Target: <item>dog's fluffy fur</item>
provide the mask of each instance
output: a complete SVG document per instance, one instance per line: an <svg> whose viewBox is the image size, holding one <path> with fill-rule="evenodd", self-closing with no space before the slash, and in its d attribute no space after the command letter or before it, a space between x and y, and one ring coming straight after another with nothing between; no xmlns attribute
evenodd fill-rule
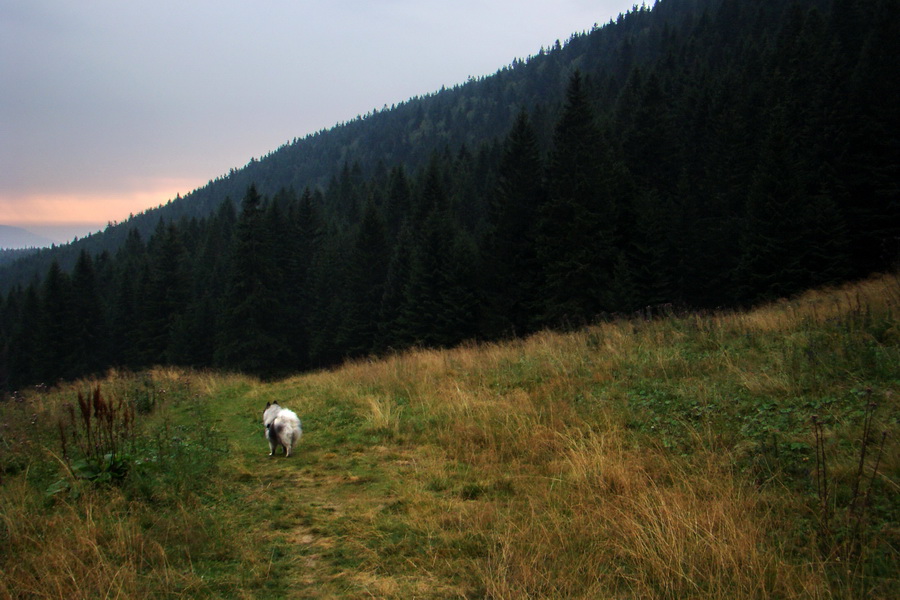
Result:
<svg viewBox="0 0 900 600"><path fill-rule="evenodd" d="M269 444L270 450L269 456L273 456L278 446L284 447L286 457L291 456L294 446L299 442L302 435L301 423L297 415L291 410L282 408L276 403L267 403L263 415L263 422L265 429L265 436Z"/></svg>

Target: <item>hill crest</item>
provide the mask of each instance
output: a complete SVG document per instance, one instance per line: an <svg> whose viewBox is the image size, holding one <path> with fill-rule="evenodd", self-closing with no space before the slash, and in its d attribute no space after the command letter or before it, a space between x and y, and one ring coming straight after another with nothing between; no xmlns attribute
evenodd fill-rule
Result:
<svg viewBox="0 0 900 600"><path fill-rule="evenodd" d="M5 225L0 225L0 250L13 250L48 247L54 244L52 240L34 233L23 228Z"/></svg>

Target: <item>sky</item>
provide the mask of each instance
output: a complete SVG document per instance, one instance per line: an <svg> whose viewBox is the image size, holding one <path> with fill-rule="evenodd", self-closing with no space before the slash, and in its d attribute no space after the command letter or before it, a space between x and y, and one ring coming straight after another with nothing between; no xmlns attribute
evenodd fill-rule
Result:
<svg viewBox="0 0 900 600"><path fill-rule="evenodd" d="M318 0L181 0L0 0L0 224L21 227L62 243L164 203L277 148L282 144L378 109L491 73L519 58L525 58L573 34L602 25L633 6L635 0Z"/></svg>

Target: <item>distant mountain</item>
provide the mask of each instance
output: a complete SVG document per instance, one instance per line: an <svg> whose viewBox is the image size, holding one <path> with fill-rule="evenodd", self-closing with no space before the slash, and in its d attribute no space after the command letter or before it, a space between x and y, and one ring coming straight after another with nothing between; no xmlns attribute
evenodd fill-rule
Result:
<svg viewBox="0 0 900 600"><path fill-rule="evenodd" d="M0 225L0 250L18 249L47 247L53 244L53 241L22 228L4 225Z"/></svg>

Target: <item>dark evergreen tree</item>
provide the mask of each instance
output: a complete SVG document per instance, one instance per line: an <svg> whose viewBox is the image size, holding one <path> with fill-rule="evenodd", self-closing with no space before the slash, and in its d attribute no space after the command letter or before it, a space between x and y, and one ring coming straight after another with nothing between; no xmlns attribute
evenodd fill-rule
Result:
<svg viewBox="0 0 900 600"><path fill-rule="evenodd" d="M345 349L338 344L334 334L339 330L346 309L347 297L346 276L348 260L349 245L334 227L324 232L321 244L310 267L308 288L310 301L307 314L307 319L309 334L309 357L311 364L319 366L334 364L345 358Z"/></svg>
<svg viewBox="0 0 900 600"><path fill-rule="evenodd" d="M198 298L207 297L216 305L224 295L227 287L230 270L229 260L231 256L230 252L237 220L237 215L234 204L227 199L220 207L216 214L208 221L199 237L197 256L194 265L192 282L193 296Z"/></svg>
<svg viewBox="0 0 900 600"><path fill-rule="evenodd" d="M811 255L821 241L817 236L816 215L818 207L802 182L802 171L796 168L796 152L786 136L787 127L781 113L773 116L771 130L763 147L759 165L748 194L743 236L741 261L738 274L743 287L742 299L751 301L786 296L801 290L820 277L813 269L820 261L811 261Z"/></svg>
<svg viewBox="0 0 900 600"><path fill-rule="evenodd" d="M78 346L77 336L79 332L74 321L72 288L70 276L63 271L58 263L53 261L41 288L41 301L40 320L38 328L39 342L37 346L38 354L38 361L36 365L36 374L43 382L55 382L60 379L70 379L78 375L75 353Z"/></svg>
<svg viewBox="0 0 900 600"><path fill-rule="evenodd" d="M613 305L620 311L631 311L672 302L674 298L675 281L677 265L675 242L673 238L676 221L673 204L654 190L646 190L639 194L631 207L631 215L627 238L615 268L614 287L615 300Z"/></svg>
<svg viewBox="0 0 900 600"><path fill-rule="evenodd" d="M147 265L146 248L137 229L131 229L125 243L116 254L116 266L111 286L110 319L110 338L109 342L111 362L117 366L136 368L143 364L141 335L143 331L141 324L142 319L144 282L143 275L147 276L146 283L149 287L149 274Z"/></svg>
<svg viewBox="0 0 900 600"><path fill-rule="evenodd" d="M410 276L404 291L404 298L399 320L400 338L425 346L439 346L451 343L452 333L443 325L452 319L454 308L448 304L452 282L449 277L453 233L445 211L435 209L427 217L418 233L410 263Z"/></svg>
<svg viewBox="0 0 900 600"><path fill-rule="evenodd" d="M617 260L615 249L616 209L609 178L615 175L602 171L609 161L602 150L600 133L595 122L583 76L577 71L569 82L567 101L555 131L552 151L549 158L547 200L539 211L538 256L543 274L543 318L548 324L583 323L610 306L612 272Z"/></svg>
<svg viewBox="0 0 900 600"><path fill-rule="evenodd" d="M406 225L401 229L393 248L386 275L379 313L379 336L376 346L381 349L398 349L411 345L415 341L403 325L402 317L406 294L412 271L412 256L414 248L414 237L410 226Z"/></svg>
<svg viewBox="0 0 900 600"><path fill-rule="evenodd" d="M198 367L215 365L216 343L224 297L229 284L231 249L237 219L234 204L229 200L224 202L215 215L197 233L197 248L191 270L190 299L183 315L176 328L172 343L172 356L175 363Z"/></svg>
<svg viewBox="0 0 900 600"><path fill-rule="evenodd" d="M279 308L277 304L276 285L279 279L276 268L271 259L271 242L265 227L265 205L255 186L250 186L243 199L241 212L237 224L230 265L231 269L228 289L225 297L217 343L216 361L222 367L263 375L272 375L284 366L288 350L280 333Z"/></svg>
<svg viewBox="0 0 900 600"><path fill-rule="evenodd" d="M337 336L339 344L349 356L363 355L375 350L378 336L378 322L381 302L384 292L384 285L387 274L389 255L384 221L377 207L371 201L366 207L350 253L347 271L347 293L343 320Z"/></svg>
<svg viewBox="0 0 900 600"><path fill-rule="evenodd" d="M108 363L107 348L108 333L100 300L98 284L92 258L86 251L82 249L72 277L72 310L74 334L74 346L72 350L73 371L78 375L95 374Z"/></svg>
<svg viewBox="0 0 900 600"><path fill-rule="evenodd" d="M619 100L618 112L619 126L623 142L625 161L630 173L642 188L654 189L665 195L673 194L678 178L677 162L679 158L675 141L671 112L672 100L663 88L663 83L654 71L645 78L641 70L636 68L629 79L628 87Z"/></svg>
<svg viewBox="0 0 900 600"><path fill-rule="evenodd" d="M479 325L483 320L479 312L484 303L479 287L478 273L481 269L477 246L474 240L461 228L452 230L449 251L442 267L445 288L441 296L442 309L439 313L439 319L435 324L436 333L435 340L441 346L452 346L467 340L473 340L480 336Z"/></svg>
<svg viewBox="0 0 900 600"><path fill-rule="evenodd" d="M284 283L281 290L280 301L286 314L283 326L290 352L298 369L310 365L309 337L309 313L314 302L311 286L311 270L320 248L324 225L320 212L320 204L315 200L311 191L307 187L297 203L292 203L288 211L289 232L282 242L284 246Z"/></svg>
<svg viewBox="0 0 900 600"><path fill-rule="evenodd" d="M434 153L419 183L419 190L414 200L411 212L411 219L410 223L414 231L418 231L422 229L427 219L436 212L442 212L449 209L449 201L443 173L441 157Z"/></svg>
<svg viewBox="0 0 900 600"><path fill-rule="evenodd" d="M174 355L174 337L184 335L184 314L189 299L190 285L188 270L188 257L180 231L176 225L160 223L150 243L148 257L147 286L142 289L141 325L142 364L170 364L183 357Z"/></svg>
<svg viewBox="0 0 900 600"><path fill-rule="evenodd" d="M411 194L410 185L402 165L391 170L385 206L385 220L388 231L392 237L396 237L409 214L411 209Z"/></svg>
<svg viewBox="0 0 900 600"><path fill-rule="evenodd" d="M58 375L54 375L44 368L42 346L43 341L42 304L36 284L30 284L24 292L15 294L18 300L13 300L14 292L10 293L7 309L8 318L12 319L9 331L9 341L6 352L7 380L10 389L16 389L25 385L55 380ZM44 379L47 374L52 374L53 379Z"/></svg>
<svg viewBox="0 0 900 600"><path fill-rule="evenodd" d="M490 226L483 244L485 260L484 286L489 300L486 318L489 335L508 334L524 334L534 330L535 312L540 309L538 298L541 282L537 258L538 210L543 205L545 196L544 167L537 139L527 112L522 111L518 116L508 137L499 169L498 183L493 195L489 213Z"/></svg>
<svg viewBox="0 0 900 600"><path fill-rule="evenodd" d="M332 181L327 192L326 197L328 203L342 221L358 221L362 203L364 182L360 164L356 161L351 165L344 161L343 167L338 177Z"/></svg>

